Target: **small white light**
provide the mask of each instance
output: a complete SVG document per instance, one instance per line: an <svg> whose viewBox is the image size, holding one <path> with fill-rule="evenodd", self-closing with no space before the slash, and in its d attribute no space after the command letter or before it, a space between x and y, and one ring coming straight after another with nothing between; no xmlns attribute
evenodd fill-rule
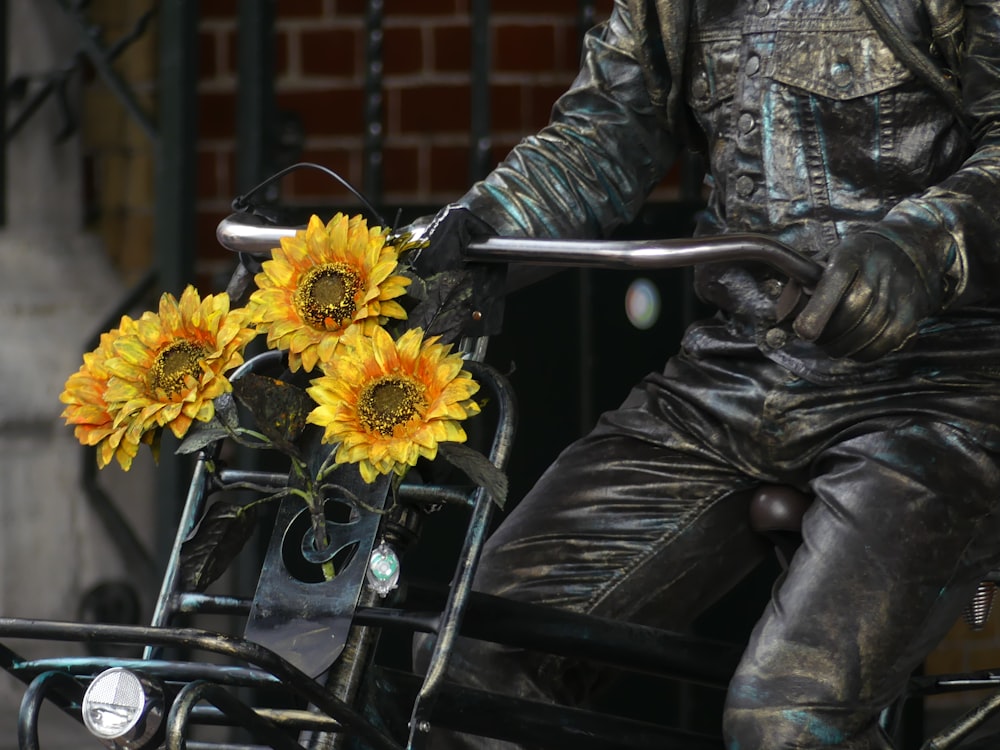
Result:
<svg viewBox="0 0 1000 750"><path fill-rule="evenodd" d="M646 278L637 278L630 283L625 296L625 309L627 318L633 326L641 330L646 330L654 326L660 317L661 304L659 291L655 284Z"/></svg>
<svg viewBox="0 0 1000 750"><path fill-rule="evenodd" d="M139 747L155 733L161 723L163 703L161 689L149 680L123 668L112 668L96 676L88 687L84 695L81 708L84 722L89 731L98 738L123 747Z"/></svg>
<svg viewBox="0 0 1000 750"><path fill-rule="evenodd" d="M397 588L401 572L401 563L395 551L384 540L371 552L366 578L368 583L378 595L384 597L391 591Z"/></svg>

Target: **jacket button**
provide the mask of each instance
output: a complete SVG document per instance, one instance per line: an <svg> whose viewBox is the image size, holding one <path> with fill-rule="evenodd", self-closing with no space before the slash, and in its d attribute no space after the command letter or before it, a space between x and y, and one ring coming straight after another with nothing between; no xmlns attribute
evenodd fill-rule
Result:
<svg viewBox="0 0 1000 750"><path fill-rule="evenodd" d="M741 133L746 134L753 130L755 123L755 119L750 113L742 113L738 120L738 127Z"/></svg>
<svg viewBox="0 0 1000 750"><path fill-rule="evenodd" d="M755 188L754 182L752 178L746 175L742 175L736 180L735 187L737 195L744 198L748 197L754 192Z"/></svg>
<svg viewBox="0 0 1000 750"><path fill-rule="evenodd" d="M830 69L830 75L832 80L835 85L841 88L849 87L853 82L854 74L851 66L845 62L837 62L832 65Z"/></svg>
<svg viewBox="0 0 1000 750"><path fill-rule="evenodd" d="M784 286L784 284L778 279L769 278L764 280L761 284L761 289L766 296L772 299L776 299L781 296Z"/></svg>
<svg viewBox="0 0 1000 750"><path fill-rule="evenodd" d="M765 342L767 346L773 349L777 349L783 346L788 341L788 335L786 331L780 328L775 327L767 330L765 334Z"/></svg>

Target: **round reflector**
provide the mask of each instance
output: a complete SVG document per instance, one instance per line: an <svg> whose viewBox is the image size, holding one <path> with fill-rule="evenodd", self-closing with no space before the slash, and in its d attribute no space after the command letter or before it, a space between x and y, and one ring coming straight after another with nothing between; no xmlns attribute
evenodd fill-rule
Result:
<svg viewBox="0 0 1000 750"><path fill-rule="evenodd" d="M103 740L113 741L117 744L140 742L153 734L158 727L162 716L162 690L151 681L129 670L122 668L112 668L96 676L86 690L82 702L82 716L86 726L92 734Z"/></svg>

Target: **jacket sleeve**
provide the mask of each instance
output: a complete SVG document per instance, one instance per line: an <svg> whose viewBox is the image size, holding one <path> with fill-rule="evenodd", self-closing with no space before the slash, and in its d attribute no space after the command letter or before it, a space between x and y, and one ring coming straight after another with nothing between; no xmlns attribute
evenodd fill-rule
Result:
<svg viewBox="0 0 1000 750"><path fill-rule="evenodd" d="M932 277L924 280L930 282L940 279L945 308L973 305L1000 298L1000 3L995 0L966 0L965 5L965 47L958 74L973 146L971 154L957 171L919 195L900 202L871 230L892 240L912 258L919 269Z"/></svg>
<svg viewBox="0 0 1000 750"><path fill-rule="evenodd" d="M617 0L609 19L586 34L582 67L571 88L555 103L549 124L538 133L523 140L483 181L476 183L459 202L489 224L501 235L552 237L603 237L620 225L633 219L676 155L675 139L665 130L663 118L649 95L637 45L641 36L634 33L634 19L622 0Z"/></svg>

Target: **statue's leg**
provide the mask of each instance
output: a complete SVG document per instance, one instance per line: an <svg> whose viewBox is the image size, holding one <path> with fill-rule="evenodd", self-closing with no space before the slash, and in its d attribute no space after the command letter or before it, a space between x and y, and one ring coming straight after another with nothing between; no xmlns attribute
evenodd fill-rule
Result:
<svg viewBox="0 0 1000 750"><path fill-rule="evenodd" d="M999 541L996 455L985 451L960 429L928 419L913 418L887 429L884 420L854 427L853 437L820 453L816 460L815 499L803 522L804 541L754 633L729 692L725 722L729 746L743 750L834 747L856 750L889 747L876 726L878 713L901 692L909 676L960 615L983 572L995 563Z"/></svg>
<svg viewBox="0 0 1000 750"><path fill-rule="evenodd" d="M748 527L748 495L757 482L732 466L724 456L697 435L714 429L705 423L692 430L694 417L687 409L666 408L657 378L636 390L622 408L605 416L595 431L566 450L491 536L485 548L475 588L491 594L609 617L625 618L673 629L681 628L730 589L772 551L769 545ZM596 667L459 637L448 678L471 687L575 704L585 700L606 674ZM511 748L511 744L435 731L433 748ZM426 661L431 638L421 638L416 649L418 668ZM759 407L759 394L752 395L744 411L752 415Z"/></svg>

